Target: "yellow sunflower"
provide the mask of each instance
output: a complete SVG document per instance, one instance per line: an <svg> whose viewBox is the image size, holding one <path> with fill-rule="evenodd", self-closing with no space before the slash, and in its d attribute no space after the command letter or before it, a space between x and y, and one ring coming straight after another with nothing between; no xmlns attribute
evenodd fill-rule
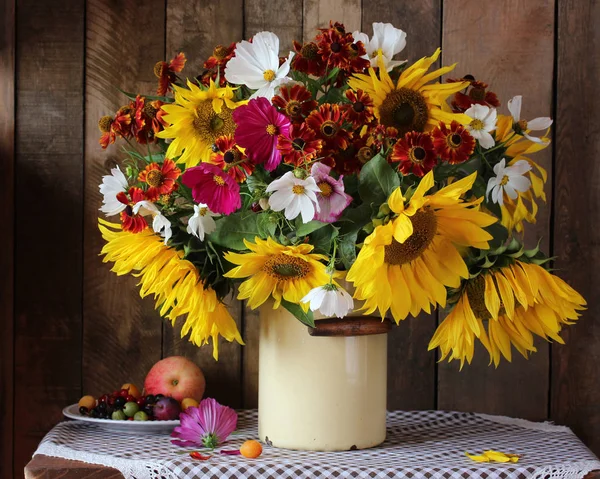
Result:
<svg viewBox="0 0 600 479"><path fill-rule="evenodd" d="M579 310L585 309L586 302L583 297L561 279L537 265L515 260L513 264L486 272L466 281L457 304L448 316L438 327L429 345L429 350L439 347L441 352L441 360L460 359L462 369L465 360L470 364L474 353L475 338L479 339L490 354L490 362L498 366L501 356L511 362L511 345L527 359L528 354L535 351L533 335L564 344L559 334L563 325L570 325L580 317ZM487 320L487 332L483 322Z"/></svg>
<svg viewBox="0 0 600 479"><path fill-rule="evenodd" d="M455 65L440 68L428 73L429 68L438 58L441 52L439 47L431 57L424 57L403 71L395 85L385 67L381 55L378 57L379 79L373 68L369 68L369 74L355 74L348 82L351 89L356 90L360 89L369 94L373 100L375 114L380 123L388 127L395 127L402 136L409 131L428 131L438 126L441 121L450 124L454 119L466 126L472 120L467 115L452 113L446 101L449 96L467 87L470 82L434 83L430 82L453 70Z"/></svg>
<svg viewBox="0 0 600 479"><path fill-rule="evenodd" d="M178 316L187 315L186 319L181 331L182 338L190 332L190 341L198 346L208 343L208 338L212 336L213 348L213 357L218 361L218 335L222 336L228 341L243 342L234 320L223 303L219 301L214 290L204 285L198 274L196 267L187 260L182 259L183 252L165 246L162 239L148 229L136 234L120 230L120 225L99 219L99 228L106 243L102 250L105 262L113 262L112 271L119 275L129 274L135 271L134 276L140 277L140 295L144 297L153 294L156 300L156 308L162 316L168 319L174 324Z"/></svg>
<svg viewBox="0 0 600 479"><path fill-rule="evenodd" d="M504 194L504 203L501 209L502 214L501 223L510 233L513 229L520 233L523 232L523 220L535 224L538 210L536 198L546 202L544 187L547 180L547 173L545 169L525 155L531 154L544 149L550 144L550 138L542 137L543 143L537 143L515 133L513 129L513 120L512 116L498 115L496 134L496 143L503 142L507 145L506 155L513 158L507 162L507 166L513 165L520 160L526 160L532 167L526 174L533 186L525 192L517 192L518 197L514 200Z"/></svg>
<svg viewBox="0 0 600 479"><path fill-rule="evenodd" d="M225 254L225 259L234 264L238 265L224 275L230 278L249 278L240 285L238 299L248 299L248 305L253 309L257 308L271 296L274 300L274 309L279 307L282 299L295 304L300 304L300 300L313 288L327 284L329 280L325 264L321 262L327 260L325 256L311 253L314 247L308 244L302 244L295 246L283 246L269 237L266 241L256 237L254 243L244 241L245 245L251 252L243 254L229 252ZM307 312L309 303L301 303L302 308Z"/></svg>
<svg viewBox="0 0 600 479"><path fill-rule="evenodd" d="M234 91L231 87L217 88L212 79L207 90L202 89L188 80L187 84L188 88L173 86L174 91L175 103L161 106L167 114L162 118L171 125L155 135L160 138L173 138L165 155L170 158L175 158L179 156L178 163L184 163L187 168L209 160L212 152L212 146L218 137L226 135L233 135L236 127L232 114L234 109L246 103L247 101L233 102Z"/></svg>
<svg viewBox="0 0 600 479"><path fill-rule="evenodd" d="M396 189L388 199L388 205L397 216L385 225L377 226L371 235L366 238L357 258L348 273L347 280L353 282L356 289L354 298L365 301L364 306L367 315L378 309L382 318L390 308L396 322L405 319L409 313L415 316L422 310L430 312L430 305L446 305L446 287L459 287L461 278L467 278L469 273L459 251L461 247L489 248L488 242L493 237L482 228L498 221L495 217L477 210L482 199L470 202L461 201L461 196L470 189L476 177L475 173L430 195L425 195L434 185L433 173L429 172L422 180L407 205L400 189Z"/></svg>

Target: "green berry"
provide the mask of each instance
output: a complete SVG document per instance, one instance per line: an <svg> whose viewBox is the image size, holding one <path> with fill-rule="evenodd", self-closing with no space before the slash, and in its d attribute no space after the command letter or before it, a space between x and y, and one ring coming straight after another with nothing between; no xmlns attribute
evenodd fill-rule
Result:
<svg viewBox="0 0 600 479"><path fill-rule="evenodd" d="M135 413L133 417L134 419L134 421L148 421L149 419L149 418L146 412L142 411L139 411Z"/></svg>
<svg viewBox="0 0 600 479"><path fill-rule="evenodd" d="M139 410L139 405L135 402L127 402L123 407L123 411L127 417L133 417Z"/></svg>
<svg viewBox="0 0 600 479"><path fill-rule="evenodd" d="M112 414L112 416L111 416L113 420L126 420L127 418L127 417L123 410L115 410Z"/></svg>

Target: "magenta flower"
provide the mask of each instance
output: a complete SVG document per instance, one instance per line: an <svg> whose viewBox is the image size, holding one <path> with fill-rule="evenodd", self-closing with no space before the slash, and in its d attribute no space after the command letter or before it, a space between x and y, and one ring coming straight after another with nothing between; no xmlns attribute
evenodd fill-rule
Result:
<svg viewBox="0 0 600 479"><path fill-rule="evenodd" d="M237 425L237 414L232 408L219 404L215 399L207 398L200 402L199 407L188 407L185 411L180 414L180 425L174 429L171 435L173 444L184 447L192 447L196 446L201 447L214 448L222 444L235 429Z"/></svg>
<svg viewBox="0 0 600 479"><path fill-rule="evenodd" d="M320 209L316 211L314 218L316 220L329 223L337 221L346 207L351 203L352 197L344 192L343 175L340 176L338 180L329 175L331 168L323 163L314 163L311 169L311 174L320 190L316 195Z"/></svg>
<svg viewBox="0 0 600 479"><path fill-rule="evenodd" d="M188 168L184 173L182 177L183 184L191 188L193 197L196 202L206 204L212 212L228 215L232 213L241 207L240 189L238 183L218 166L207 163L201 163L199 166Z"/></svg>
<svg viewBox="0 0 600 479"><path fill-rule="evenodd" d="M284 115L278 112L265 97L260 97L249 101L247 105L240 106L233 111L233 118L237 126L235 132L235 141L241 147L246 148L246 154L254 164L264 164L266 171L273 171L281 161L281 153L277 148L278 135L288 136L291 125L290 120Z"/></svg>

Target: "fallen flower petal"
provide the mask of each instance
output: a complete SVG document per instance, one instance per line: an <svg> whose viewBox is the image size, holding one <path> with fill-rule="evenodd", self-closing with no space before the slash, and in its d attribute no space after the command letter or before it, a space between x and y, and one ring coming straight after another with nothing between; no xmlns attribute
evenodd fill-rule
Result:
<svg viewBox="0 0 600 479"><path fill-rule="evenodd" d="M490 462L490 460L487 456L483 455L474 455L467 452L464 454L472 460L478 462Z"/></svg>
<svg viewBox="0 0 600 479"><path fill-rule="evenodd" d="M475 455L465 451L465 455L474 461L479 462L496 462L505 463L510 462L514 463L518 462L521 456L516 454L509 454L498 451L492 450L483 451L482 455Z"/></svg>
<svg viewBox="0 0 600 479"><path fill-rule="evenodd" d="M221 449L220 454L229 455L241 455L241 452L238 450L222 450Z"/></svg>
<svg viewBox="0 0 600 479"><path fill-rule="evenodd" d="M210 455L204 455L197 451L193 451L189 454L191 458L199 460L207 460L212 456Z"/></svg>

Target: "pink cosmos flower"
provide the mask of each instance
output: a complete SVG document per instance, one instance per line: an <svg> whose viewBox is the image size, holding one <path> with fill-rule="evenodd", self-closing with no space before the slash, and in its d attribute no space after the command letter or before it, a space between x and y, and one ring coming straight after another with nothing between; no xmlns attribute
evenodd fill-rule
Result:
<svg viewBox="0 0 600 479"><path fill-rule="evenodd" d="M343 175L340 176L338 180L329 175L331 168L323 163L314 163L311 169L311 174L320 190L316 195L320 209L316 211L314 219L323 222L331 223L337 221L346 207L351 203L352 197L344 192Z"/></svg>
<svg viewBox="0 0 600 479"><path fill-rule="evenodd" d="M247 105L236 108L233 112L233 118L236 123L235 140L239 146L246 149L246 153L252 162L256 164L264 164L266 171L273 171L281 161L281 153L277 148L278 135L288 136L291 125L290 120L284 115L278 112L265 97L260 97L249 101Z"/></svg>
<svg viewBox="0 0 600 479"><path fill-rule="evenodd" d="M237 413L229 407L221 405L215 399L207 398L200 402L199 407L188 407L185 411L180 414L180 425L174 429L171 435L173 444L184 447L192 447L197 446L201 447L214 448L222 444L235 429L237 425Z"/></svg>
<svg viewBox="0 0 600 479"><path fill-rule="evenodd" d="M184 173L182 177L183 184L191 188L193 197L196 202L206 204L212 212L228 215L232 213L241 207L240 189L238 183L218 166L207 163L201 163L199 166L188 168Z"/></svg>

